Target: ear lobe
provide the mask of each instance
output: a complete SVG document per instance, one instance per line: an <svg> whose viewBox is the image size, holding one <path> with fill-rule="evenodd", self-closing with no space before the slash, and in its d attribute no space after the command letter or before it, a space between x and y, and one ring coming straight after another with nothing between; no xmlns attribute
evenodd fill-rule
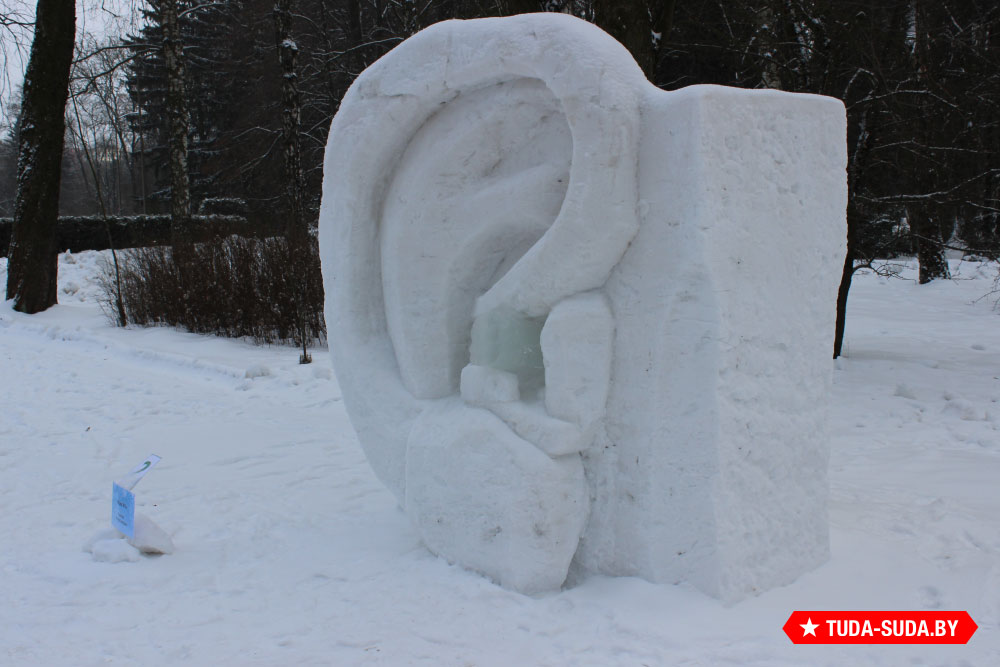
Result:
<svg viewBox="0 0 1000 667"><path fill-rule="evenodd" d="M483 573L506 587L528 594L557 590L564 581L588 516L589 503L581 460L577 454L552 458L514 433L504 422L487 410L469 407L456 398L445 399L423 413L414 424L407 449L405 510L429 549L448 560Z"/></svg>

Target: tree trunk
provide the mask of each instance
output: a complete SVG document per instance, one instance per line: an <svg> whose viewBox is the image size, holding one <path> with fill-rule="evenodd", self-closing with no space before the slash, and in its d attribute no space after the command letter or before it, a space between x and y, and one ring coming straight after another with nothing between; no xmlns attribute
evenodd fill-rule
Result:
<svg viewBox="0 0 1000 667"><path fill-rule="evenodd" d="M285 226L288 251L288 276L294 286L296 303L298 336L302 351L300 363L311 363L311 356L307 350L310 340L308 329L306 304L312 302L309 284L310 273L316 269L316 254L309 231L310 222L305 212L305 182L301 161L300 134L301 109L296 66L298 47L291 34L291 0L277 0L273 11L275 26L275 38L282 75L282 131L284 143L284 165L287 196L290 208ZM352 28L360 32L360 15L351 17Z"/></svg>
<svg viewBox="0 0 1000 667"><path fill-rule="evenodd" d="M833 358L836 359L841 355L846 323L846 311L849 293L852 281L854 269L853 268L854 260L849 250L845 257L845 261L842 274L842 278L839 289L836 307L836 314L835 336Z"/></svg>
<svg viewBox="0 0 1000 667"><path fill-rule="evenodd" d="M918 284L926 284L937 278L950 278L950 271L942 248L943 242L939 225L933 219L927 209L928 205L907 206L907 218L914 239L919 268L918 277Z"/></svg>
<svg viewBox="0 0 1000 667"><path fill-rule="evenodd" d="M659 62L660 48L670 31L675 0L594 0L594 23L607 32L625 46L636 60L648 79L655 80L657 66Z"/></svg>
<svg viewBox="0 0 1000 667"><path fill-rule="evenodd" d="M858 186L868 162L871 135L868 131L867 108L862 108L856 127L856 136L853 142L848 141L849 151L847 171L848 200L846 213L847 231L847 246L841 282L839 287L836 307L837 311L833 358L838 358L841 354L846 325L846 309L854 271L854 262L858 255L856 241L859 236L862 216L856 200Z"/></svg>
<svg viewBox="0 0 1000 667"><path fill-rule="evenodd" d="M940 228L933 218L931 201L907 206L907 218L914 241L919 268L918 284L926 284L937 278L950 278L950 272L944 254ZM908 33L912 38L909 62L921 90L933 90L926 60L927 39L924 4L922 0L911 0L908 15ZM938 175L927 163L928 157L914 154L912 173L920 193L934 192ZM917 118L912 131L917 142L925 146L932 145L935 130L928 114Z"/></svg>
<svg viewBox="0 0 1000 667"><path fill-rule="evenodd" d="M35 34L24 82L22 108L18 124L19 145L17 171L17 187L8 267L7 298L13 299L15 310L34 314L57 303L57 261L56 230L65 124L64 117L75 36L75 4L73 0L39 0L37 4Z"/></svg>
<svg viewBox="0 0 1000 667"><path fill-rule="evenodd" d="M169 162L171 177L171 238L175 262L178 267L184 266L186 260L193 252L190 224L191 208L188 166L188 140L189 116L186 99L185 72L182 37L179 24L177 0L162 0L161 5L163 33L163 52L167 78L166 108L168 119Z"/></svg>
<svg viewBox="0 0 1000 667"><path fill-rule="evenodd" d="M764 5L759 14L758 37L763 57L761 80L764 87L769 89L784 90L777 58L778 45L780 41L778 34L778 20L772 7Z"/></svg>
<svg viewBox="0 0 1000 667"><path fill-rule="evenodd" d="M363 40L363 33L362 29L360 0L348 0L348 19L350 42L350 47L356 47L360 46Z"/></svg>
<svg viewBox="0 0 1000 667"><path fill-rule="evenodd" d="M282 132L284 144L284 164L286 180L286 190L290 207L290 213L286 222L286 237L294 244L302 243L308 235L308 223L305 213L305 189L304 176L301 164L300 134L301 108L296 69L298 47L291 35L291 0L277 0L274 8L275 38L282 75Z"/></svg>

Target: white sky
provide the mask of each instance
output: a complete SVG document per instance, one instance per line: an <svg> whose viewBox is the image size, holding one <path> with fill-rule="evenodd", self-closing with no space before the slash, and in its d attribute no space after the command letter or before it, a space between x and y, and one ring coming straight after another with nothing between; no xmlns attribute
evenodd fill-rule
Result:
<svg viewBox="0 0 1000 667"><path fill-rule="evenodd" d="M12 95L19 89L27 63L33 31L30 27L21 29L14 27L13 32L0 25L0 134L5 134L7 126L14 121L7 115ZM142 0L77 0L77 39L84 35L91 35L100 39L110 34L117 34L130 29L132 19ZM0 0L0 15L16 17L20 21L34 21L35 0Z"/></svg>

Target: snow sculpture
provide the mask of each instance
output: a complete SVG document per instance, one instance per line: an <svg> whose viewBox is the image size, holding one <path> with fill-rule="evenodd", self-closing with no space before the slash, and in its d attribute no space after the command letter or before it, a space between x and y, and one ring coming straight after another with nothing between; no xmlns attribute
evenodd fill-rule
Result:
<svg viewBox="0 0 1000 667"><path fill-rule="evenodd" d="M431 551L527 593L559 588L570 570L640 576L656 582L687 581L729 602L790 581L827 559L827 405L835 298L846 245L845 114L840 101L816 96L702 86L666 93L649 84L625 49L598 28L564 14L438 23L409 39L366 70L349 90L332 125L326 158L320 237L332 355L348 411L373 469L399 500Z"/></svg>

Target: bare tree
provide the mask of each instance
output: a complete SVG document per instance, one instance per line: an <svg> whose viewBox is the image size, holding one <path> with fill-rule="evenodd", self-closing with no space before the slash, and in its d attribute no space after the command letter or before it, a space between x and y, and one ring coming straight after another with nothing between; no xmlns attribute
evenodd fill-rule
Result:
<svg viewBox="0 0 1000 667"><path fill-rule="evenodd" d="M309 232L310 224L305 211L305 182L301 158L300 138L301 110L297 74L298 46L292 35L292 0L277 0L273 10L276 46L282 75L282 133L284 141L284 164L287 196L290 208L285 227L285 231L289 252L289 270L295 295L299 335L302 352L299 363L311 363L311 356L308 352L308 332L306 322L306 304L310 298L308 272L313 269L314 253Z"/></svg>
<svg viewBox="0 0 1000 667"><path fill-rule="evenodd" d="M15 91L15 86L10 73L21 69L14 61L23 62L26 56L25 49L30 40L30 36L34 23L30 15L30 7L25 0L0 0L0 124L6 125L11 119L12 111L10 107L10 100Z"/></svg>
<svg viewBox="0 0 1000 667"><path fill-rule="evenodd" d="M190 225L191 205L188 166L188 140L189 118L185 90L185 68L182 39L179 21L177 0L159 0L163 29L163 51L167 77L167 110L169 129L169 161L171 177L171 239L175 259L179 267L185 266L184 260L193 250Z"/></svg>
<svg viewBox="0 0 1000 667"><path fill-rule="evenodd" d="M277 0L273 11L275 26L275 38L282 78L282 134L284 142L284 165L286 177L286 190L290 207L290 213L286 225L286 235L290 241L302 241L308 233L308 222L305 216L304 206L305 186L301 158L300 140L301 106L298 86L297 71L298 45L292 37L291 28L292 23L291 0Z"/></svg>
<svg viewBox="0 0 1000 667"><path fill-rule="evenodd" d="M44 310L57 303L57 263L56 230L65 126L64 118L75 35L76 16L74 0L39 0L36 11L35 34L24 82L22 107L18 124L17 190L8 267L7 298L14 300L14 309L32 314Z"/></svg>
<svg viewBox="0 0 1000 667"><path fill-rule="evenodd" d="M943 239L936 216L936 208L928 201L910 203L906 208L908 222L913 233L919 268L918 283L925 284L937 278L950 278L950 272L942 247ZM909 53L909 62L916 89L940 94L932 78L927 60L928 50L928 27L925 23L926 0L910 0L907 15L906 46ZM934 191L937 179L934 169L942 165L933 165L930 150L911 151L912 166L910 170L919 194L924 195ZM912 130L915 141L927 145L933 144L935 118L927 112L917 114ZM927 105L917 104L921 108Z"/></svg>

